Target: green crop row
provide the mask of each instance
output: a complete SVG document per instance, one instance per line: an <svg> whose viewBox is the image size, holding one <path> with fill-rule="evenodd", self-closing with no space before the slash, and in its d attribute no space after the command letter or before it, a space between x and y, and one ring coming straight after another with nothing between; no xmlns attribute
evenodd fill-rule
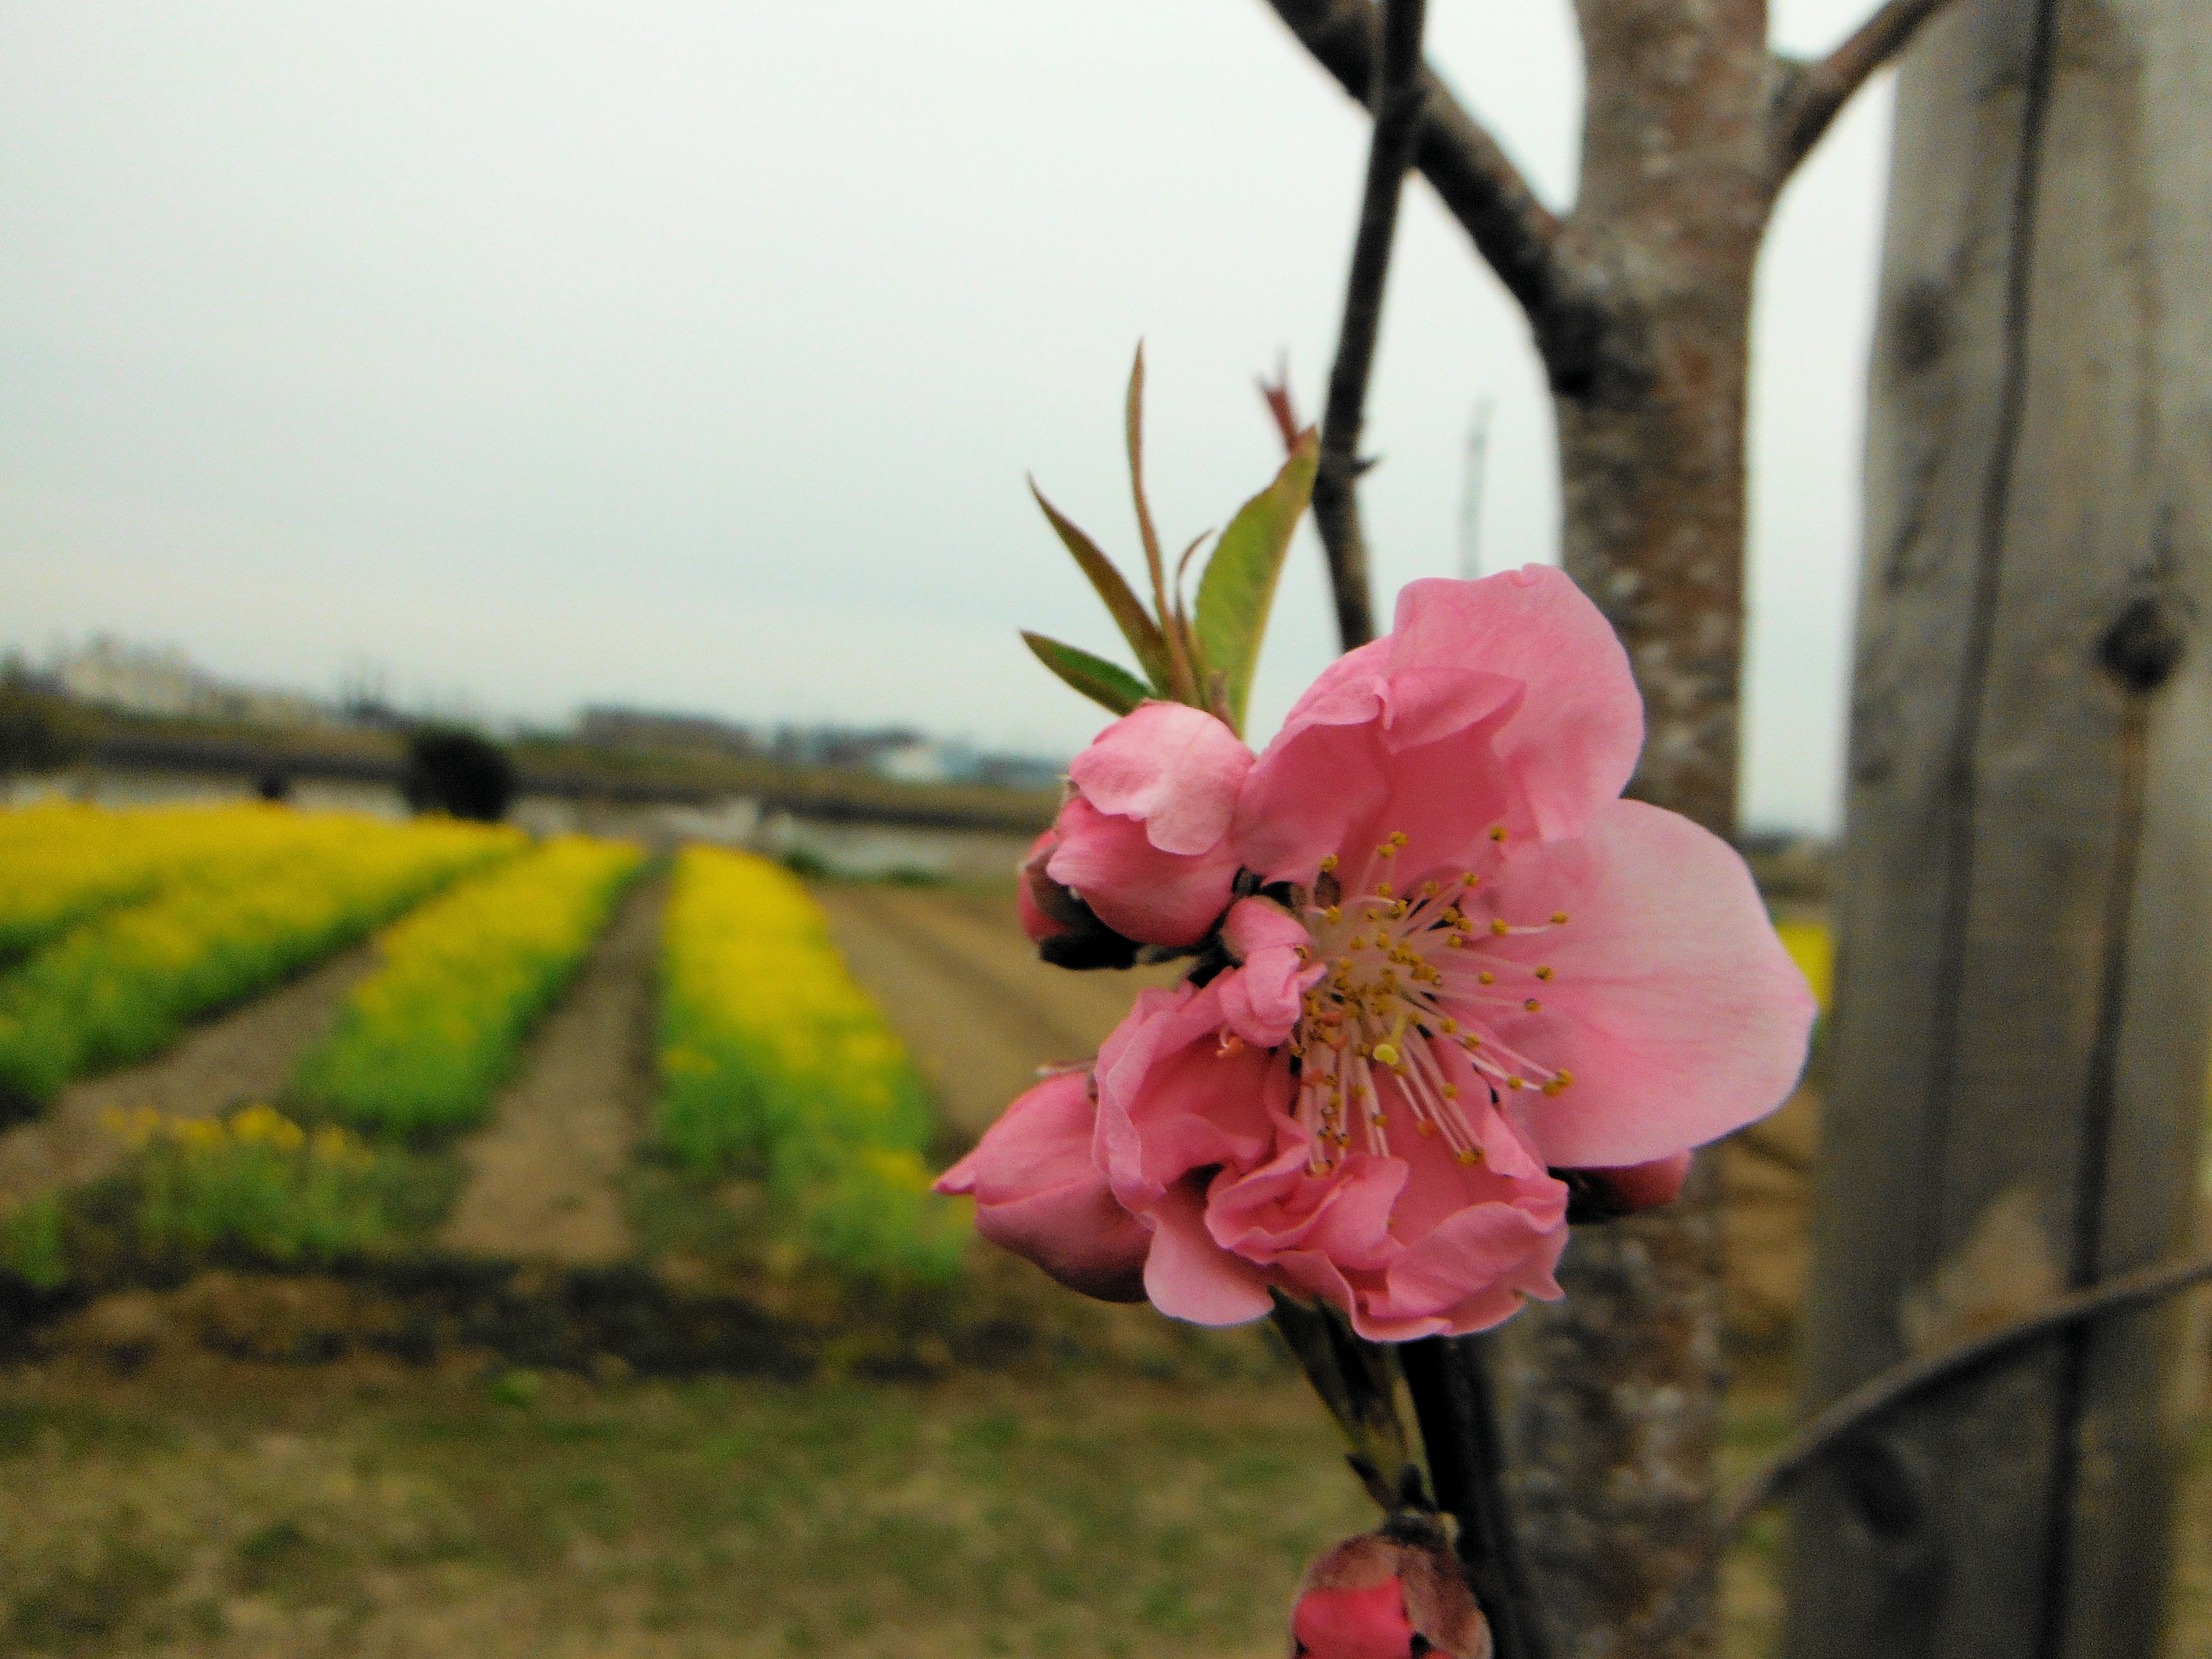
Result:
<svg viewBox="0 0 2212 1659"><path fill-rule="evenodd" d="M330 1038L301 1058L292 1092L325 1114L365 1129L404 1137L465 1129L483 1120L497 1088L513 1073L528 1031L571 980L641 859L637 848L623 843L565 836L454 887L392 926L379 940L383 965L353 991Z"/></svg>
<svg viewBox="0 0 2212 1659"><path fill-rule="evenodd" d="M798 1240L816 1258L858 1277L943 1282L957 1274L969 1232L957 1209L933 1197L922 1154L934 1127L927 1092L904 1049L838 957L819 910L789 872L754 857L695 847L678 857L665 928L659 1022L659 1142L684 1165L704 1174L735 1166L760 1173Z"/></svg>
<svg viewBox="0 0 2212 1659"><path fill-rule="evenodd" d="M190 860L144 898L103 909L60 933L0 976L0 1117L39 1109L76 1075L149 1056L175 1039L191 1019L263 990L368 933L458 876L514 854L525 844L519 832L430 818L400 826L350 815L295 814L280 809L230 808L149 816L133 825L146 843L229 843Z"/></svg>

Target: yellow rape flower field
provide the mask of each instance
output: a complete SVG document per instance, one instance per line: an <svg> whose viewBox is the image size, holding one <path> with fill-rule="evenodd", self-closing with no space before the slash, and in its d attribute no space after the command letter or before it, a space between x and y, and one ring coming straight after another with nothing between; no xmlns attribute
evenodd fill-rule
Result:
<svg viewBox="0 0 2212 1659"><path fill-rule="evenodd" d="M928 1194L932 1173L922 1155L936 1129L927 1091L904 1048L837 956L819 908L788 871L748 855L693 847L679 856L666 925L660 1007L659 1140L681 1164L703 1173L730 1166L760 1172L793 1230L812 1254L855 1274L944 1281L957 1271L969 1235L957 1210Z"/></svg>
<svg viewBox="0 0 2212 1659"><path fill-rule="evenodd" d="M276 807L238 806L136 813L49 807L1 816L8 857L0 860L0 920L37 946L0 974L0 1118L36 1113L71 1078L153 1055L181 1034L188 1022L264 989L348 944L464 872L516 854L526 841L518 831L434 818L401 825L347 814L302 814Z"/></svg>

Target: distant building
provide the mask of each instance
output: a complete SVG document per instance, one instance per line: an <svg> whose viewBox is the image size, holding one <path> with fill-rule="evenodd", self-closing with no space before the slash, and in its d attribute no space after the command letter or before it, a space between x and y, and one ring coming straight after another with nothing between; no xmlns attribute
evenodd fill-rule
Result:
<svg viewBox="0 0 2212 1659"><path fill-rule="evenodd" d="M975 781L1002 788L1028 790L1057 789L1066 775L1067 761L1011 755L988 755L977 757Z"/></svg>
<svg viewBox="0 0 2212 1659"><path fill-rule="evenodd" d="M968 780L975 775L975 756L964 746L917 737L878 748L869 757L868 769L882 777L904 783L939 783Z"/></svg>
<svg viewBox="0 0 2212 1659"><path fill-rule="evenodd" d="M754 733L745 726L710 716L637 709L612 706L587 707L579 717L577 732L582 742L599 746L694 753L746 756L758 753L761 746Z"/></svg>
<svg viewBox="0 0 2212 1659"><path fill-rule="evenodd" d="M88 704L141 714L222 720L257 726L293 727L318 722L325 712L316 700L294 692L222 684L195 664L177 647L135 645L100 634L77 650L63 654L52 678L65 695Z"/></svg>

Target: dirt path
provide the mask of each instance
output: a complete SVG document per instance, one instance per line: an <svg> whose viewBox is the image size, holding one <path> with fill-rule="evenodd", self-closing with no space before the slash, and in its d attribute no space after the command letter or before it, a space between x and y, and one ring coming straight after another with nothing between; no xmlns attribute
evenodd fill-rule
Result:
<svg viewBox="0 0 2212 1659"><path fill-rule="evenodd" d="M0 1206L40 1189L93 1181L118 1163L122 1147L101 1121L108 1110L150 1107L172 1116L210 1116L244 1102L273 1099L282 1091L300 1054L327 1033L346 994L378 964L374 947L364 945L333 958L301 978L190 1033L180 1043L149 1062L70 1085L43 1117L0 1133Z"/></svg>
<svg viewBox="0 0 2212 1659"><path fill-rule="evenodd" d="M619 1178L645 1121L652 1094L650 1032L653 972L668 886L663 878L643 880L626 896L574 983L532 1039L520 1077L501 1095L490 1126L462 1145L468 1180L441 1242L465 1253L578 1265L616 1261L628 1253L629 1243Z"/></svg>
<svg viewBox="0 0 2212 1659"><path fill-rule="evenodd" d="M1140 985L1172 983L1176 968L1077 973L1042 963L1015 921L1012 895L826 884L813 890L855 978L878 1003L937 1091L948 1123L965 1136L979 1135L1013 1097L1032 1085L1040 1064L1088 1056L1126 1012Z"/></svg>

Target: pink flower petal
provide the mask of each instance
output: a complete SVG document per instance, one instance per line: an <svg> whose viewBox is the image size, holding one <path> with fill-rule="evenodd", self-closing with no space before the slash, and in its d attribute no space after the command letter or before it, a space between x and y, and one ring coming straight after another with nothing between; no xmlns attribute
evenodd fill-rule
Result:
<svg viewBox="0 0 2212 1659"><path fill-rule="evenodd" d="M1294 1611L1293 1632L1297 1651L1322 1659L1401 1659L1413 1652L1413 1630L1407 1616L1402 1584L1395 1576L1370 1587L1358 1589L1328 1588L1309 1590L1300 1599Z"/></svg>
<svg viewBox="0 0 2212 1659"><path fill-rule="evenodd" d="M1068 932L1067 925L1048 915L1039 902L1034 884L1041 878L1050 885L1044 868L1059 842L1054 831L1048 829L1037 836L1017 872L1017 903L1019 918L1025 934L1035 943Z"/></svg>
<svg viewBox="0 0 2212 1659"><path fill-rule="evenodd" d="M1516 839L1571 836L1626 782L1642 741L1641 707L1621 648L1602 617L1560 572L1534 566L1472 583L1434 580L1413 583L1401 595L1395 633L1335 663L1297 705L1246 781L1232 833L1243 863L1269 879L1307 880L1325 854L1358 855L1363 846L1395 830L1408 836L1413 858L1431 870L1466 864L1492 825L1504 825Z"/></svg>
<svg viewBox="0 0 2212 1659"><path fill-rule="evenodd" d="M1264 1274L1255 1266L1217 1247L1205 1229L1203 1200L1186 1182L1163 1196L1147 1214L1155 1229L1144 1275L1146 1295L1161 1312L1196 1323L1215 1327L1245 1322L1268 1314L1272 1307Z"/></svg>
<svg viewBox="0 0 2212 1659"><path fill-rule="evenodd" d="M1223 927L1223 940L1241 964L1224 975L1219 981L1221 1005L1230 1027L1242 1040L1267 1048L1287 1040L1300 1014L1304 993L1326 972L1324 964L1308 963L1303 951L1309 939L1305 928L1279 907L1266 900L1249 897L1234 904Z"/></svg>
<svg viewBox="0 0 2212 1659"><path fill-rule="evenodd" d="M1087 1078L1079 1073L1051 1077L1016 1099L970 1153L938 1179L936 1191L975 1197L977 1229L987 1239L1028 1258L1063 1285L1103 1300L1142 1300L1142 1269L1152 1237L1139 1221L1114 1200L1103 1174L1091 1160L1094 1114Z"/></svg>
<svg viewBox="0 0 2212 1659"><path fill-rule="evenodd" d="M1121 1202L1141 1213L1193 1170L1209 1165L1254 1166L1271 1154L1289 1090L1288 1071L1263 1049L1223 1054L1217 1036L1224 1020L1218 983L1200 991L1188 986L1141 992L1134 1009L1103 1045L1097 1065L1099 1109L1093 1156Z"/></svg>
<svg viewBox="0 0 2212 1659"><path fill-rule="evenodd" d="M1494 886L1500 915L1537 922L1562 913L1570 921L1540 934L1501 941L1511 956L1553 968L1554 978L1540 985L1540 1013L1510 1012L1496 1024L1500 1037L1544 1066L1571 1073L1572 1085L1553 1097L1529 1088L1507 1097L1510 1109L1553 1168L1636 1165L1710 1141L1773 1110L1795 1086L1816 1007L1809 988L1776 936L1743 860L1723 842L1685 818L1638 802L1621 800L1595 816L1582 840L1517 848L1498 872Z"/></svg>
<svg viewBox="0 0 2212 1659"><path fill-rule="evenodd" d="M1632 774L1644 738L1642 704L1625 651L1604 616L1561 570L1533 564L1470 583L1433 578L1408 584L1399 595L1391 639L1394 669L1476 666L1524 685L1527 696L1498 744L1498 758L1517 775L1538 817L1537 833L1547 839L1578 834L1590 809L1619 795Z"/></svg>
<svg viewBox="0 0 2212 1659"><path fill-rule="evenodd" d="M1060 843L1045 866L1050 878L1078 892L1102 922L1128 939L1172 947L1188 946L1201 939L1230 903L1238 862L1225 843L1199 857L1162 852L1148 837L1145 825L1135 818L1103 813L1080 795L1064 805L1056 827Z"/></svg>
<svg viewBox="0 0 2212 1659"><path fill-rule="evenodd" d="M1224 1170L1208 1192L1206 1217L1209 1231L1221 1247L1263 1266L1290 1251L1318 1251L1347 1272L1380 1269L1403 1249L1389 1232L1393 1207L1410 1173L1401 1159L1356 1153L1333 1176L1316 1178L1306 1170L1307 1148L1300 1136L1271 1165L1243 1177Z"/></svg>
<svg viewBox="0 0 2212 1659"><path fill-rule="evenodd" d="M1147 702L1108 728L1070 765L1069 778L1098 811L1141 821L1152 847L1164 853L1198 856L1211 850L1228 834L1239 790L1253 763L1253 754L1226 725L1206 712L1180 703Z"/></svg>

